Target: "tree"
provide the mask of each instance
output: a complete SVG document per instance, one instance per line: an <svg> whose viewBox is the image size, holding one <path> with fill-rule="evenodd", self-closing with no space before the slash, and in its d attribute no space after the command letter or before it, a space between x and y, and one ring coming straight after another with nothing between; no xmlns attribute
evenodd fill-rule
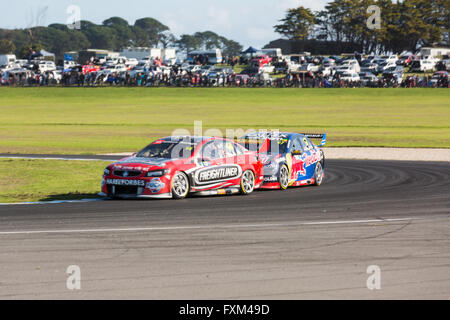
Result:
<svg viewBox="0 0 450 320"><path fill-rule="evenodd" d="M116 44L114 48L115 50L119 50L123 48L131 45L134 41L134 37L135 35L132 29L126 20L119 17L113 17L103 21L103 26L111 28L115 30L116 34Z"/></svg>
<svg viewBox="0 0 450 320"><path fill-rule="evenodd" d="M134 29L136 37L136 41L141 44L147 46L157 46L160 41L161 36L163 32L170 30L168 27L157 20L152 18L143 18L136 20L134 25Z"/></svg>
<svg viewBox="0 0 450 320"><path fill-rule="evenodd" d="M166 31L166 32L161 33L160 38L160 43L163 48L166 48L176 46L178 41L175 35L173 35L170 31Z"/></svg>
<svg viewBox="0 0 450 320"><path fill-rule="evenodd" d="M206 50L216 49L220 49L222 44L220 40L221 40L221 37L217 34L211 31L207 31L203 32L196 32L193 36L199 39L201 43L201 46Z"/></svg>
<svg viewBox="0 0 450 320"><path fill-rule="evenodd" d="M16 48L16 47L13 42L7 39L3 39L1 40L0 41L0 54L11 54L15 52Z"/></svg>
<svg viewBox="0 0 450 320"><path fill-rule="evenodd" d="M284 36L291 40L303 40L307 39L312 32L315 24L316 18L313 12L308 8L301 6L295 9L290 9L288 10L285 18L280 20L281 24L274 26L275 32L279 33Z"/></svg>
<svg viewBox="0 0 450 320"><path fill-rule="evenodd" d="M18 55L20 59L28 59L31 53L34 52L38 52L45 48L40 44L26 44L19 50Z"/></svg>
<svg viewBox="0 0 450 320"><path fill-rule="evenodd" d="M240 54L243 50L243 46L239 43L233 40L230 40L224 37L221 37L220 40L222 43L222 49L224 54L230 56L236 56Z"/></svg>
<svg viewBox="0 0 450 320"><path fill-rule="evenodd" d="M185 50L187 54L191 51L200 49L200 48L202 44L201 40L197 37L191 35L183 34L177 42L178 46L181 50Z"/></svg>

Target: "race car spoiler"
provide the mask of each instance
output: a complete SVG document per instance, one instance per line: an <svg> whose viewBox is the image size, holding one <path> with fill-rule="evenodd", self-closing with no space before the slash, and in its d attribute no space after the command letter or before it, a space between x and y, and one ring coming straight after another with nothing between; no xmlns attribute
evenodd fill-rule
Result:
<svg viewBox="0 0 450 320"><path fill-rule="evenodd" d="M326 134L303 133L303 135L310 139L322 139L321 144L317 147L321 147L325 145L326 143Z"/></svg>

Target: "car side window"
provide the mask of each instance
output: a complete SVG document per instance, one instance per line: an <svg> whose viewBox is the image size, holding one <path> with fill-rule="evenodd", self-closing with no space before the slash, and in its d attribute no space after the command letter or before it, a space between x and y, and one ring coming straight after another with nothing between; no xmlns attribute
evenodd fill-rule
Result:
<svg viewBox="0 0 450 320"><path fill-rule="evenodd" d="M219 155L218 158L223 158L230 157L234 155L235 155L234 147L232 146L231 145L231 150L228 150L229 146L228 146L226 141L222 140L215 140L214 143L217 149L218 155Z"/></svg>
<svg viewBox="0 0 450 320"><path fill-rule="evenodd" d="M295 137L292 142L292 145L291 150L294 151L303 151L302 145L300 141L300 138L299 137Z"/></svg>
<svg viewBox="0 0 450 320"><path fill-rule="evenodd" d="M215 141L211 141L213 142L209 142L203 146L198 158L203 159L215 160L220 158L220 155L216 143L215 145Z"/></svg>
<svg viewBox="0 0 450 320"><path fill-rule="evenodd" d="M234 144L235 143L233 143L229 141L225 141L225 147L226 157L235 157L237 154L236 148Z"/></svg>
<svg viewBox="0 0 450 320"><path fill-rule="evenodd" d="M312 146L307 137L303 137L301 140L303 149L305 150L303 151L311 150L312 148Z"/></svg>
<svg viewBox="0 0 450 320"><path fill-rule="evenodd" d="M234 145L237 155L243 155L245 154L245 150L244 149L241 145L237 144L234 144Z"/></svg>

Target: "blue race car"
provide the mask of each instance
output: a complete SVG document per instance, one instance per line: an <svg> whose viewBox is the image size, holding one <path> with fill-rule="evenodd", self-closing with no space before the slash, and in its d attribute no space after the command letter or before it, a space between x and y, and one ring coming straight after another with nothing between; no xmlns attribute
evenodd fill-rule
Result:
<svg viewBox="0 0 450 320"><path fill-rule="evenodd" d="M324 180L325 160L324 153L321 148L326 142L326 134L311 134L295 133L273 132L257 132L246 135L236 141L249 150L258 152L263 162L264 166L263 170L264 178L262 189L279 189L284 190L291 186L296 186L313 185L320 186ZM321 144L317 146L309 139L322 139Z"/></svg>

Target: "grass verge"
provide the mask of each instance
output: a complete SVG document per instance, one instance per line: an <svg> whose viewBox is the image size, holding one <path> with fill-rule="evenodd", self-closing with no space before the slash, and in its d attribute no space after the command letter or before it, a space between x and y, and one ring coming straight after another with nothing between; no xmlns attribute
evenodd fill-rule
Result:
<svg viewBox="0 0 450 320"><path fill-rule="evenodd" d="M104 169L107 166L107 162L101 161L72 161L50 160L8 159L0 159L0 203L7 203L37 201L68 200L73 200L91 198L97 198L97 194L100 190L101 177Z"/></svg>
<svg viewBox="0 0 450 320"><path fill-rule="evenodd" d="M229 129L278 129L286 131L328 132L328 146L365 146L450 148L450 91L446 89L297 89L257 88L253 89L239 88L0 88L0 153L96 154L103 153L136 151L155 139L169 135L176 129L181 128L193 131L194 120L202 120L204 129L215 128L222 130Z"/></svg>

